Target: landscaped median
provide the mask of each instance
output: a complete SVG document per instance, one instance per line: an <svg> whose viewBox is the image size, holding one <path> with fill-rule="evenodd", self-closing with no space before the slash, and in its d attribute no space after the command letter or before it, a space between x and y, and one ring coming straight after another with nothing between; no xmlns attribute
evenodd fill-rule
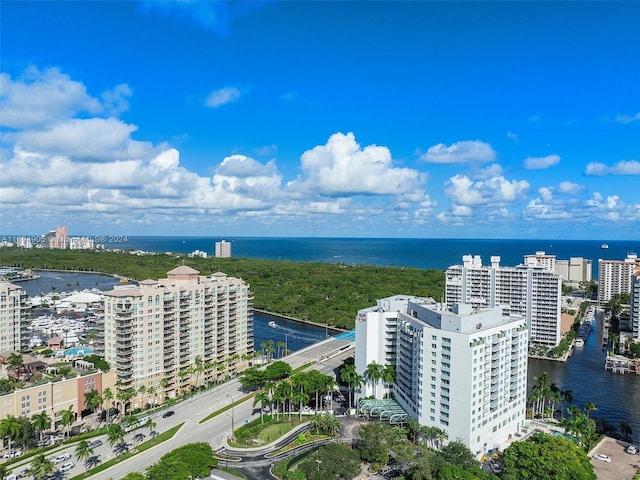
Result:
<svg viewBox="0 0 640 480"><path fill-rule="evenodd" d="M239 405L243 403L247 400L255 396L256 392L252 393L244 396L238 400L215 411L199 421L198 423L201 424Z"/></svg>
<svg viewBox="0 0 640 480"><path fill-rule="evenodd" d="M70 480L80 480L105 470L137 454L147 450L172 438L182 426L183 422L145 442L137 446L134 453L133 451L124 453L95 467L84 473L71 478Z"/></svg>

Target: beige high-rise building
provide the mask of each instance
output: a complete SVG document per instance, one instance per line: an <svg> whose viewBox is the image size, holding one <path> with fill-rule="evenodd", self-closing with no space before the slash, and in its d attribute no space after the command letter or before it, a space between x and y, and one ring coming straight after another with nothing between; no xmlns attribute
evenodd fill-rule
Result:
<svg viewBox="0 0 640 480"><path fill-rule="evenodd" d="M133 389L137 392L153 386L152 393L136 397L131 406L135 407L173 397L200 385L223 379L235 373L253 351L253 333L252 292L244 281L219 272L208 276L200 276L198 271L184 265L167 272L167 278L156 280L143 280L138 287L122 286L105 293L104 316L104 358L115 370L120 390Z"/></svg>
<svg viewBox="0 0 640 480"><path fill-rule="evenodd" d="M640 258L634 253L628 253L626 260L608 260L598 259L598 302L607 302L612 299L614 295L621 293L630 293L633 277L635 275L640 275Z"/></svg>
<svg viewBox="0 0 640 480"><path fill-rule="evenodd" d="M23 340L22 329L26 327L25 322L25 311L26 293L19 286L6 282L0 282L0 353L5 352L17 352L21 350Z"/></svg>

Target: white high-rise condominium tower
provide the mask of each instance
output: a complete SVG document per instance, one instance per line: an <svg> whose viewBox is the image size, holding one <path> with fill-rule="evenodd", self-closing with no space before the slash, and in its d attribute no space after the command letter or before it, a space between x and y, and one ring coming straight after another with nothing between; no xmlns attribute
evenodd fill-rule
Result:
<svg viewBox="0 0 640 480"><path fill-rule="evenodd" d="M561 341L561 303L562 281L560 276L542 266L532 264L513 267L501 267L499 256L491 256L491 266L483 266L480 256L464 255L463 264L449 267L446 271L446 303L450 306L456 303L470 303L474 308L489 307L501 307L505 316L513 314L523 316L528 324L530 339L532 343L550 346L556 346Z"/></svg>
<svg viewBox="0 0 640 480"><path fill-rule="evenodd" d="M522 427L525 419L527 367L528 329L522 316L504 316L500 308L474 309L469 304L454 304L450 310L421 298L409 296L395 296L379 300L376 306L359 311L356 326L355 366L358 373L365 375L367 366L373 362L394 366L396 374L392 387L395 400L409 416L426 426L434 426L446 431L449 441L460 441L478 455L502 444ZM383 391L379 386L368 382L361 390L361 397L372 395L381 398Z"/></svg>
<svg viewBox="0 0 640 480"><path fill-rule="evenodd" d="M13 284L6 282L0 282L0 352L17 352L21 350L23 346L22 328L26 326L24 321L26 294L21 288Z"/></svg>
<svg viewBox="0 0 640 480"><path fill-rule="evenodd" d="M141 281L138 287L124 286L105 293L104 324L104 359L116 370L116 378L121 388L139 391L141 386L154 388L157 395L172 397L206 382L222 379L234 372L245 356L253 352L252 294L244 280L219 273L201 277L198 271L183 265L168 272L166 279ZM187 375L179 373L191 367L196 369L195 374ZM148 402L150 398L137 398L138 402Z"/></svg>
<svg viewBox="0 0 640 480"><path fill-rule="evenodd" d="M630 253L625 260L608 260L598 259L598 301L602 303L607 302L613 298L615 294L624 293L630 293L631 290L632 278L634 274L640 274L640 260L635 253Z"/></svg>
<svg viewBox="0 0 640 480"><path fill-rule="evenodd" d="M218 258L227 258L231 257L231 243L224 240L215 243L215 256Z"/></svg>

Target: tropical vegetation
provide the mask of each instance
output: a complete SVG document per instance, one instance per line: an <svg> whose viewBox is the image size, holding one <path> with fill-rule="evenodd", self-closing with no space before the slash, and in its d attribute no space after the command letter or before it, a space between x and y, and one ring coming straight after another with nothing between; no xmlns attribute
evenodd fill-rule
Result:
<svg viewBox="0 0 640 480"><path fill-rule="evenodd" d="M166 454L155 464L151 466L146 470L144 478L148 480L182 480L190 478L202 478L209 477L212 468L217 465L217 461L214 457L211 445L207 443L194 443L185 445Z"/></svg>
<svg viewBox="0 0 640 480"><path fill-rule="evenodd" d="M592 480L597 479L587 453L575 443L565 438L536 432L525 441L512 443L504 452L503 457L504 471L502 476L503 480Z"/></svg>
<svg viewBox="0 0 640 480"><path fill-rule="evenodd" d="M221 270L229 275L242 278L250 284L254 292L254 307L258 309L340 328L352 329L354 325L354 311L374 304L377 299L403 292L428 297L440 298L444 290L445 278L443 271L401 267L384 267L369 265L353 265L313 262L298 262L245 258L191 258L180 255L155 254L143 256L133 255L127 252L99 252L95 251L3 248L3 263L8 266L37 269L50 268L100 272L122 275L133 279L160 278L184 260L186 264L200 271L204 276Z"/></svg>

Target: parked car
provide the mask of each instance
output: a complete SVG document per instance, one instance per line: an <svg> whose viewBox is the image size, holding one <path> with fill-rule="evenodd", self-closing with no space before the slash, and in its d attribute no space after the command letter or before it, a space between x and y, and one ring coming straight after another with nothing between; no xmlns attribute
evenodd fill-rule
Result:
<svg viewBox="0 0 640 480"><path fill-rule="evenodd" d="M634 455L638 453L638 449L635 446L631 445L627 447L626 452L630 454Z"/></svg>
<svg viewBox="0 0 640 480"><path fill-rule="evenodd" d="M170 411L165 412L162 416L163 418L167 418L175 414L175 412L170 410Z"/></svg>
<svg viewBox="0 0 640 480"><path fill-rule="evenodd" d="M90 447L93 449L97 448L103 445L103 444L102 440L98 440L100 439L96 440L95 440L90 443Z"/></svg>
<svg viewBox="0 0 640 480"><path fill-rule="evenodd" d="M28 476L30 472L30 468L26 468L22 470L18 475L19 478L23 478Z"/></svg>
<svg viewBox="0 0 640 480"><path fill-rule="evenodd" d="M20 450L15 450L13 451L8 451L4 454L3 458L8 459L14 458L22 456L22 451Z"/></svg>
<svg viewBox="0 0 640 480"><path fill-rule="evenodd" d="M71 454L67 452L63 452L65 453L60 454L53 459L53 463L56 464L64 462L70 459L71 458Z"/></svg>
<svg viewBox="0 0 640 480"><path fill-rule="evenodd" d="M72 462L67 462L63 464L59 467L60 472L66 472L74 468L75 464Z"/></svg>
<svg viewBox="0 0 640 480"><path fill-rule="evenodd" d="M602 454L596 454L593 458L603 462L609 463L611 462L611 458L609 456Z"/></svg>

